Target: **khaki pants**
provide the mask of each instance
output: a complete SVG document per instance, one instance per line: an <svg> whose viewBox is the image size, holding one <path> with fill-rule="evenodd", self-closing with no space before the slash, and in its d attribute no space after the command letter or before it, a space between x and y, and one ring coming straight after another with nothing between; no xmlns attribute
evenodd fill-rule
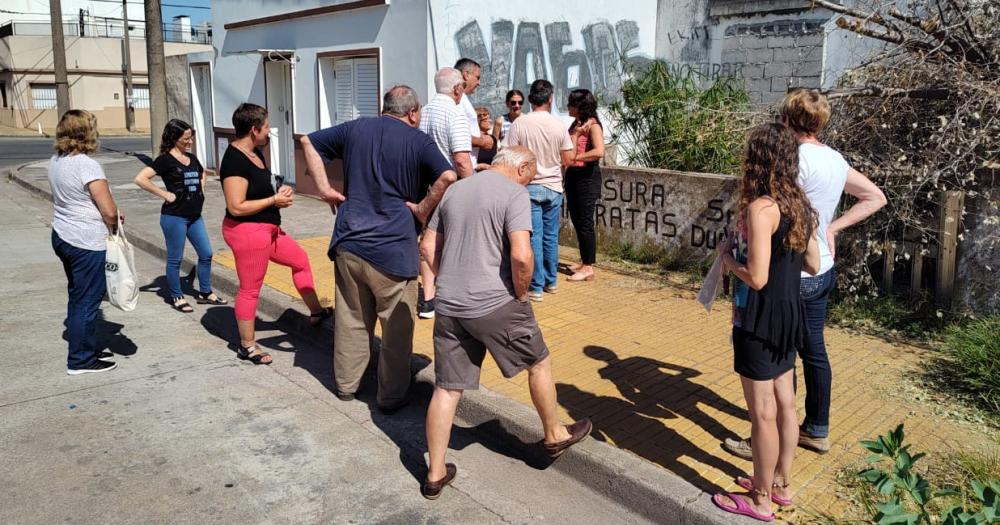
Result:
<svg viewBox="0 0 1000 525"><path fill-rule="evenodd" d="M370 359L370 339L374 332L376 320L380 322L382 329L382 341L377 370L378 376L377 405L390 406L404 399L411 381L410 360L412 354L417 296L417 280L400 278L384 274L366 261L347 251L337 251L335 258L335 273L336 291L334 347L334 376L338 390L343 393L355 393Z"/></svg>

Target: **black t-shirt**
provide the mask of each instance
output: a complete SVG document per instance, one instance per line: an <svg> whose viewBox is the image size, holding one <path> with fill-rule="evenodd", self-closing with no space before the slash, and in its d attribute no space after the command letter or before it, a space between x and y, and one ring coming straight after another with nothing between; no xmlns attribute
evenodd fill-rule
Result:
<svg viewBox="0 0 1000 525"><path fill-rule="evenodd" d="M240 177L246 179L248 183L245 200L254 200L270 198L275 194L270 170L257 167L242 151L230 145L224 154L219 170L220 179L224 181L228 177ZM281 220L279 208L273 205L255 214L238 217L232 215L227 208L226 213L226 218L239 222L269 223L280 226ZM263 161L263 155L258 148L254 148L254 154Z"/></svg>
<svg viewBox="0 0 1000 525"><path fill-rule="evenodd" d="M189 153L185 153L190 163L186 166L168 152L157 157L153 162L151 166L162 179L167 191L172 193L177 197L173 203L164 202L161 208L161 214L189 218L196 218L201 215L204 199L201 180L202 180L203 168L197 158Z"/></svg>

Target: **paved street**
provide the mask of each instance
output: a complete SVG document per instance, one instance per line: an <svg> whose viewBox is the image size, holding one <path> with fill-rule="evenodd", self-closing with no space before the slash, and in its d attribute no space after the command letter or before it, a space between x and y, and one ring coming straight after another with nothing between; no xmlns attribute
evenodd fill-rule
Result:
<svg viewBox="0 0 1000 525"><path fill-rule="evenodd" d="M69 377L65 372L66 346L60 335L65 309L65 278L49 244L50 205L5 181L0 186L0 266L6 278L0 281L0 324L6 364L0 371L0 474L0 523L436 523L643 523L644 519L582 486L557 469L538 470L515 451L485 437L477 430L455 429L451 457L460 467L457 483L435 502L424 501L417 490L423 471L423 401L391 417L381 416L362 401L340 402L326 389L331 365L329 346L314 343L329 338L328 332L302 338L285 333L271 318L261 319L259 338L277 357L273 367L256 367L237 360L226 344L235 338L231 307L198 308L188 316L169 309L157 294L163 264L137 250L139 273L149 281L135 312L125 313L104 304L101 338L116 355L121 368L105 374Z"/></svg>
<svg viewBox="0 0 1000 525"><path fill-rule="evenodd" d="M372 416L363 403L340 404L327 390L331 382L330 333L318 334L319 344L290 337L267 319L261 341L276 352L276 366L264 372L237 366L224 343L233 339L231 308L213 309L189 317L174 313L150 292L135 314L107 311L141 351L114 375L130 379L118 387L97 390L138 400L112 414L115 429L102 434L117 442L130 417L143 422L133 439L149 439L149 432L177 435L182 443L152 440L148 446L170 462L163 483L187 483L187 448L204 447L229 454L214 464L266 482L248 492L255 500L272 501L267 490L276 486L302 496L314 516L327 516L327 501L309 492L314 482L361 499L370 495L350 484L352 464L339 463L336 454L365 455L365 469L382 473L394 489L414 496L423 459L423 401L401 420ZM734 489L733 476L751 471L751 464L728 455L718 447L722 437L749 433L742 397L732 366L728 304L722 300L709 315L694 300L694 292L600 267L597 281L583 284L560 283L559 292L533 306L553 355L562 418L588 417L595 422L594 442L585 443L578 457L592 458L592 465L616 465L637 457L667 476L645 471L639 476L653 481L647 502L664 509L668 500L695 504L700 515L725 520L707 501L707 493ZM899 385L915 374L926 351L832 328L826 332L836 378L833 394L833 449L826 456L800 450L793 470L797 506L779 513L781 521L804 523L811 512L837 512L845 504L838 494L841 471L861 469L865 457L857 442L906 422L908 440L919 450L937 454L995 447L987 432L941 417L937 408L900 395ZM51 259L47 244L28 249L4 240L4 253L25 253L25 261L8 259L13 282L0 285L14 318L5 314L0 326L28 365L28 372L1 372L0 416L6 423L11 406L33 399L45 416L27 415L28 420L47 422L46 432L65 431L58 421L45 421L59 405L43 400L51 396L80 406L61 370L65 349L53 330L61 318L63 285L57 266L35 264L34 252ZM593 512L587 505L563 511L561 505L575 505L575 493L587 494L609 513L622 511L579 486L622 487L619 479L604 477L600 482L563 458L556 471L538 472L508 446L511 436L495 421L478 419L475 430L458 439L460 466L478 460L478 471L461 479L460 492L491 509L508 509L506 491L522 486L542 500L558 488L554 503L515 503L519 513L530 508L531 521L574 521L567 517ZM310 256L321 301L333 303L333 267L325 255L332 219L326 204L301 196L283 215L282 227L296 237ZM100 156L117 201L128 216L133 239L160 250L159 203L130 182L142 163L119 155ZM258 472L264 459L290 469L288 459L273 459L270 438L259 444L248 429L257 429L280 443L291 434L305 435L307 456L317 457L336 474L309 466L307 488L299 478ZM486 399L509 397L494 417L531 411L525 376L505 380L489 359L482 377ZM221 237L222 197L218 182L209 183L204 214L216 254L216 273L234 280L232 257ZM304 311L285 268L272 264L261 301L281 298L285 314ZM383 444L371 453L347 448L314 425L312 417L325 417L336 427L344 416L370 433L349 432L351 439ZM18 171L16 179L44 193L48 187L43 163ZM415 336L415 353L432 358L431 321L420 321ZM36 436L20 421L17 453L54 460L24 444ZM424 518L420 501L390 500ZM184 370L171 387L158 384L168 370ZM161 276L163 266L148 259L143 275ZM49 449L75 445L65 436L50 438ZM151 450L130 442L126 453L140 457ZM609 524L640 519L625 512L608 519ZM25 220L28 214L11 210L3 220ZM16 221L0 239L27 228ZM314 397L290 397L289 388L305 390ZM94 476L93 467L74 469L72 475ZM619 502L636 492L623 489L611 499ZM494 457L480 443L505 451ZM131 377L135 359L145 368ZM252 459L230 448L249 448ZM182 419L195 406L199 418ZM47 382L61 385L36 393ZM229 437L234 429L242 434L235 443ZM48 357L39 357L41 339ZM483 493L497 498L483 504ZM158 421L149 423L148 410Z"/></svg>
<svg viewBox="0 0 1000 525"><path fill-rule="evenodd" d="M12 168L28 162L46 159L51 156L54 139L50 138L0 137L0 170ZM148 154L150 147L150 139L145 136L131 136L127 137L101 137L102 150L109 151L138 152L144 152Z"/></svg>

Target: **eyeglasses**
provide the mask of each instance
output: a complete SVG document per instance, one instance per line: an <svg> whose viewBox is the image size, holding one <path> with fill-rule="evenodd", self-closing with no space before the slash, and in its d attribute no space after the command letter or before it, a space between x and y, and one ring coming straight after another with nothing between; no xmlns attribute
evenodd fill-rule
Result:
<svg viewBox="0 0 1000 525"><path fill-rule="evenodd" d="M507 102L508 105L513 106L522 106L523 104L523 100L512 100Z"/></svg>
<svg viewBox="0 0 1000 525"><path fill-rule="evenodd" d="M490 115L486 114L482 114L484 115L479 115L478 118L480 120L488 120L490 119Z"/></svg>

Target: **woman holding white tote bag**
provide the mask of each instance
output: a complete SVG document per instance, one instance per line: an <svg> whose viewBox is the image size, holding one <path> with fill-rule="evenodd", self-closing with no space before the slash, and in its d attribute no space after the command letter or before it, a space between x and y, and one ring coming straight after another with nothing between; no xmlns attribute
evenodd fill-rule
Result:
<svg viewBox="0 0 1000 525"><path fill-rule="evenodd" d="M107 287L105 272L108 233L117 231L119 215L102 168L90 155L98 150L97 120L93 114L82 110L70 110L63 115L57 127L55 153L50 159L48 176L54 204L52 243L54 251L62 262L68 281L68 303L66 324L66 333L69 346L67 369L69 376L113 370L117 365L110 360L111 352L98 352L95 330L101 302Z"/></svg>

